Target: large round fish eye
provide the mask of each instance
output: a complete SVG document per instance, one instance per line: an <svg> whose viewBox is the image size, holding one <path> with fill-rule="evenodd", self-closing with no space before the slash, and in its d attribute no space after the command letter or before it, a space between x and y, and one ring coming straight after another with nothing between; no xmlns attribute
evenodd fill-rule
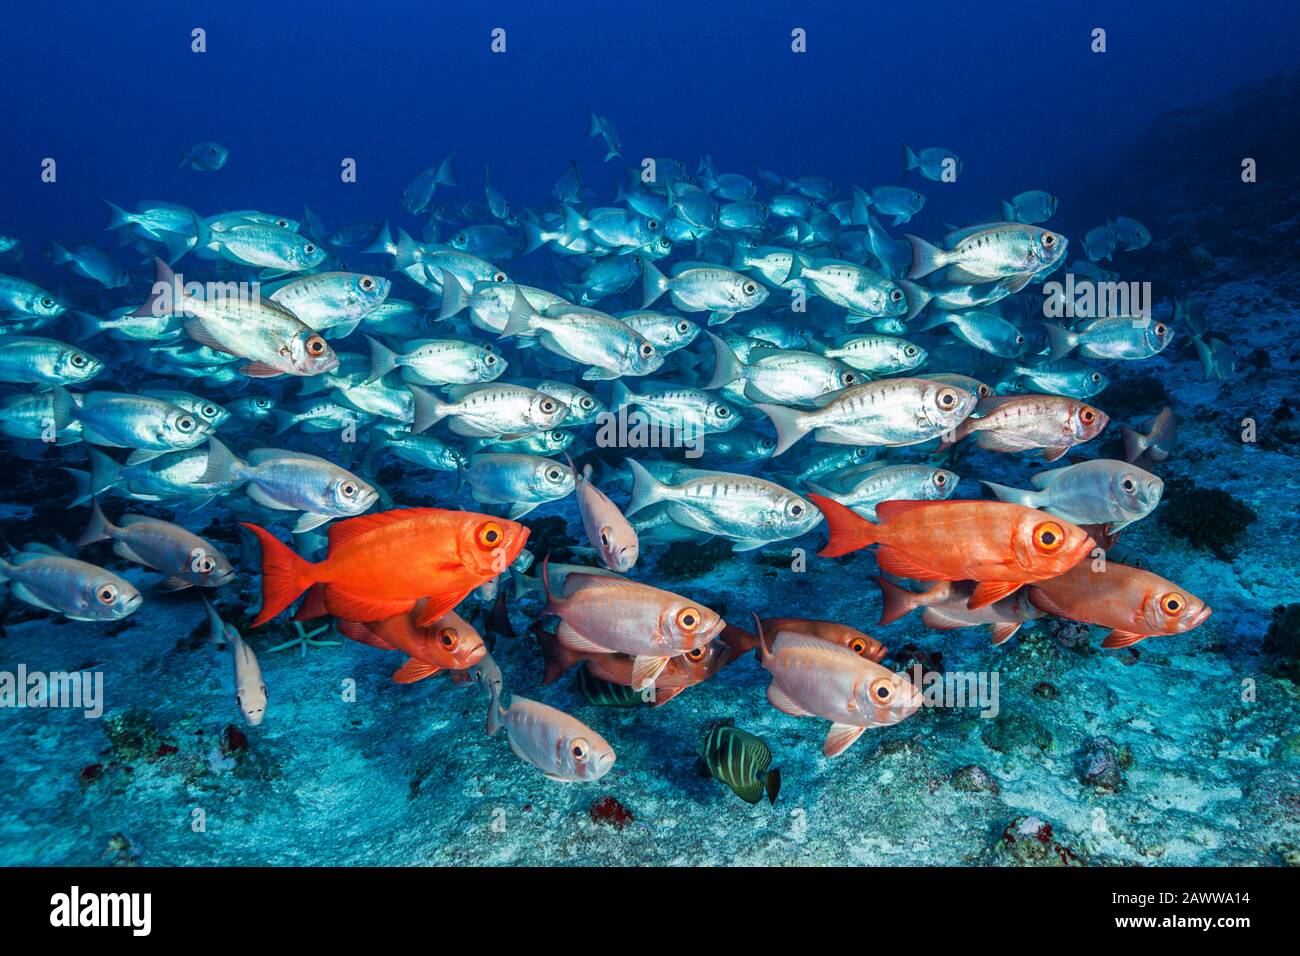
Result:
<svg viewBox="0 0 1300 956"><path fill-rule="evenodd" d="M313 335L306 340L306 348L308 353L313 356L320 356L324 354L327 349L327 345L323 338L317 335Z"/></svg>
<svg viewBox="0 0 1300 956"><path fill-rule="evenodd" d="M585 739L577 738L570 743L570 752L575 759L579 761L585 760L589 752L589 747Z"/></svg>
<svg viewBox="0 0 1300 956"><path fill-rule="evenodd" d="M450 650L455 648L458 642L458 633L454 628L446 627L439 631L438 636L438 640L441 646L445 649Z"/></svg>
<svg viewBox="0 0 1300 956"><path fill-rule="evenodd" d="M1042 242L1045 248L1051 249L1056 243L1056 236L1049 232L1045 232L1042 237Z"/></svg>
<svg viewBox="0 0 1300 956"><path fill-rule="evenodd" d="M1163 611L1169 615L1174 615L1180 612L1183 608L1185 601L1182 595L1175 592L1172 592L1163 596L1160 601L1160 605Z"/></svg>
<svg viewBox="0 0 1300 956"><path fill-rule="evenodd" d="M887 703L892 699L893 693L892 683L888 679L881 678L872 682L871 687L871 694L872 698L881 703Z"/></svg>
<svg viewBox="0 0 1300 956"><path fill-rule="evenodd" d="M640 348L640 353L643 357L648 358L654 354L654 347L649 343L644 343Z"/></svg>
<svg viewBox="0 0 1300 956"><path fill-rule="evenodd" d="M492 277L492 281L499 283L503 283L507 281L507 277L505 273L501 271L496 271Z"/></svg>
<svg viewBox="0 0 1300 956"><path fill-rule="evenodd" d="M546 471L546 477L553 482L557 482L561 480L562 474L558 468L552 467Z"/></svg>
<svg viewBox="0 0 1300 956"><path fill-rule="evenodd" d="M900 302L903 298L903 293L899 289L895 289L891 291L890 296L891 301L896 302Z"/></svg>
<svg viewBox="0 0 1300 956"><path fill-rule="evenodd" d="M353 498L358 494L359 490L357 484L351 481L345 481L340 487L341 494L346 498Z"/></svg>
<svg viewBox="0 0 1300 956"><path fill-rule="evenodd" d="M688 606L679 610L676 616L676 623L683 631L692 632L698 627L701 621L701 616L698 610L693 607Z"/></svg>
<svg viewBox="0 0 1300 956"><path fill-rule="evenodd" d="M539 404L539 409L545 414L550 414L556 411L558 406L556 402L549 398L543 398Z"/></svg>
<svg viewBox="0 0 1300 956"><path fill-rule="evenodd" d="M956 390L949 387L945 387L940 389L936 395L936 401L939 407L944 410L951 410L959 405L959 398Z"/></svg>
<svg viewBox="0 0 1300 956"><path fill-rule="evenodd" d="M87 363L87 359L85 355L78 352L73 352L70 358L70 361L73 366L79 368L84 367Z"/></svg>
<svg viewBox="0 0 1300 956"><path fill-rule="evenodd" d="M117 600L119 593L118 588L112 584L104 584L99 587L96 592L96 597L99 602L107 606L111 606Z"/></svg>
<svg viewBox="0 0 1300 956"><path fill-rule="evenodd" d="M751 296L757 292L757 285L752 281L746 281L742 287L742 290L746 296Z"/></svg>
<svg viewBox="0 0 1300 956"><path fill-rule="evenodd" d="M316 251L316 247L311 243L307 243L304 247L304 252L308 254L312 254Z"/></svg>
<svg viewBox="0 0 1300 956"><path fill-rule="evenodd" d="M360 284L363 291L370 291L377 285L371 277L367 276L361 279Z"/></svg>
<svg viewBox="0 0 1300 956"><path fill-rule="evenodd" d="M188 433L194 430L198 426L193 418L187 415L182 415L176 421L176 426L178 430L184 433Z"/></svg>
<svg viewBox="0 0 1300 956"><path fill-rule="evenodd" d="M1064 541L1064 531L1058 523L1048 521L1035 526L1032 533L1035 546L1040 550L1049 553L1059 549Z"/></svg>
<svg viewBox="0 0 1300 956"><path fill-rule="evenodd" d="M476 540L480 547L487 549L495 548L503 542L504 534L502 527L496 521L489 521L482 524L476 532Z"/></svg>

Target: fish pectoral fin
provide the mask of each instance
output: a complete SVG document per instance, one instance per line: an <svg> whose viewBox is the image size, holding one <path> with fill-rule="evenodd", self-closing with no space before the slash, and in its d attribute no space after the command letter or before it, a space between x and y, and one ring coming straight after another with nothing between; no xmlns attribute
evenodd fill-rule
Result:
<svg viewBox="0 0 1300 956"><path fill-rule="evenodd" d="M249 377L260 378L267 378L276 377L286 374L281 370L261 361L255 361L244 364L240 369L241 374Z"/></svg>
<svg viewBox="0 0 1300 956"><path fill-rule="evenodd" d="M1101 646L1112 649L1125 648L1144 640L1148 635L1134 633L1116 629L1109 632L1103 640Z"/></svg>
<svg viewBox="0 0 1300 956"><path fill-rule="evenodd" d="M527 514L536 508L539 503L530 503L521 502L513 504L508 514L508 518L513 521Z"/></svg>
<svg viewBox="0 0 1300 956"><path fill-rule="evenodd" d="M877 561L882 571L904 578L915 580L937 580L942 579L936 573L914 562L905 552L891 545L882 545L877 550Z"/></svg>
<svg viewBox="0 0 1300 956"><path fill-rule="evenodd" d="M147 462L155 459L166 453L162 451L141 449L133 450L124 463L127 467Z"/></svg>
<svg viewBox="0 0 1300 956"><path fill-rule="evenodd" d="M306 512L302 514L294 525L292 531L296 534L308 532L332 520L332 516Z"/></svg>
<svg viewBox="0 0 1300 956"><path fill-rule="evenodd" d="M734 540L731 551L735 553L759 549L769 542L765 539L751 538L741 538Z"/></svg>
<svg viewBox="0 0 1300 956"><path fill-rule="evenodd" d="M1046 462L1053 462L1059 459L1069 451L1070 446L1055 446L1044 449L1044 458Z"/></svg>
<svg viewBox="0 0 1300 956"><path fill-rule="evenodd" d="M193 587L193 583L178 576L172 576L167 578L158 585L158 590L162 592L171 592L183 590Z"/></svg>
<svg viewBox="0 0 1300 956"><path fill-rule="evenodd" d="M1012 637L1021 627L1021 622L1003 623L994 625L992 629L992 645L996 646L1004 643Z"/></svg>
<svg viewBox="0 0 1300 956"><path fill-rule="evenodd" d="M337 631L348 639L383 650L398 650L396 647L373 632L366 624L358 622L339 620L336 624Z"/></svg>
<svg viewBox="0 0 1300 956"><path fill-rule="evenodd" d="M1030 603L1040 610L1048 614L1068 620L1073 619L1062 606L1055 601L1045 592L1039 588L1031 586L1029 594Z"/></svg>
<svg viewBox="0 0 1300 956"><path fill-rule="evenodd" d="M407 662L392 675L393 682L407 684L416 682L432 676L440 671L439 667L410 658Z"/></svg>
<svg viewBox="0 0 1300 956"><path fill-rule="evenodd" d="M648 686L653 686L654 682L670 661L671 657L656 657L639 655L635 657L631 678L631 686L634 691L642 691Z"/></svg>
<svg viewBox="0 0 1300 956"><path fill-rule="evenodd" d="M409 612L416 602L412 600L396 601L375 599L351 592L335 584L326 584L325 589L325 602L329 613L344 620L359 621L378 621Z"/></svg>
<svg viewBox="0 0 1300 956"><path fill-rule="evenodd" d="M1021 587L1024 582L979 582L967 603L967 609L972 610L979 609L995 602L1013 593Z"/></svg>
<svg viewBox="0 0 1300 956"><path fill-rule="evenodd" d="M861 726L856 726L837 723L833 723L828 733L823 746L823 755L829 758L837 756L842 753L858 739L866 728Z"/></svg>
<svg viewBox="0 0 1300 956"><path fill-rule="evenodd" d="M769 702L777 709L791 716L814 716L805 709L785 692L774 681L768 686L767 695Z"/></svg>
<svg viewBox="0 0 1300 956"><path fill-rule="evenodd" d="M555 638L563 647L580 654L608 654L613 653L607 648L601 646L590 640L580 633L565 621L561 621L555 632Z"/></svg>
<svg viewBox="0 0 1300 956"><path fill-rule="evenodd" d="M464 599L471 589L462 589L453 591L431 594L426 597L426 603L417 621L418 626L427 626L435 622L452 610Z"/></svg>
<svg viewBox="0 0 1300 956"><path fill-rule="evenodd" d="M249 484L246 488L247 496L255 503L264 507L276 510L287 511L297 510L294 506L285 504L272 497L259 486L255 484Z"/></svg>

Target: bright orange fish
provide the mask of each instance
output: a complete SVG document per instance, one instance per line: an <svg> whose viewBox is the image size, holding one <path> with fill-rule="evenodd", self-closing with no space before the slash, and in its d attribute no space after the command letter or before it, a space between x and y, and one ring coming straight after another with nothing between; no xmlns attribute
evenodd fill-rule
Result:
<svg viewBox="0 0 1300 956"><path fill-rule="evenodd" d="M341 619L361 622L380 621L410 612L421 598L427 599L416 623L421 626L431 624L453 609L473 589L503 572L517 557L528 537L529 529L513 521L476 513L430 508L411 508L366 515L332 525L328 531L328 558L318 563L307 562L261 527L242 521L262 542L262 608L252 626L259 626L281 612L308 588L319 584L325 611Z"/></svg>
<svg viewBox="0 0 1300 956"><path fill-rule="evenodd" d="M432 676L442 670L462 671L472 667L486 656L487 648L481 636L471 625L453 611L448 613L431 625L423 626L416 623L423 609L420 603L411 612L381 621L368 623L340 621L338 629L346 638L386 650L398 650L408 655L408 661L392 675L393 682L412 683Z"/></svg>
<svg viewBox="0 0 1300 956"><path fill-rule="evenodd" d="M1213 610L1205 602L1157 574L1108 560L1102 570L1094 570L1092 562L1083 562L1059 577L1036 583L1029 593L1031 603L1047 613L1075 621L1112 628L1101 644L1107 648L1125 648L1148 637L1182 633L1197 627L1209 617Z"/></svg>
<svg viewBox="0 0 1300 956"><path fill-rule="evenodd" d="M819 495L809 494L827 521L831 537L819 555L834 557L878 543L877 559L882 571L913 580L969 580L978 582L966 606L972 610L991 604L1030 582L1058 576L1076 565L1095 548L1095 541L1080 528L1064 520L1027 507L1002 502L959 500L937 501L887 501L876 505L878 524L873 524L839 503Z"/></svg>

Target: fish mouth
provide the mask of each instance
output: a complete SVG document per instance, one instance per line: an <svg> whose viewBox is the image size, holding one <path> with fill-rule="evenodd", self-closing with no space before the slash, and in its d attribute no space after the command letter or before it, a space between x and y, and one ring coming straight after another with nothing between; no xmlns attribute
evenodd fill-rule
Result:
<svg viewBox="0 0 1300 956"><path fill-rule="evenodd" d="M122 601L119 607L118 617L123 618L133 613L143 602L143 596L137 593Z"/></svg>
<svg viewBox="0 0 1300 956"><path fill-rule="evenodd" d="M612 749L606 752L598 754L593 762L591 775L590 779L594 780L604 776L614 765L616 761L616 755Z"/></svg>
<svg viewBox="0 0 1300 956"><path fill-rule="evenodd" d="M475 666L485 658L488 652L485 644L480 644L469 652L460 669L467 670Z"/></svg>
<svg viewBox="0 0 1300 956"><path fill-rule="evenodd" d="M1191 619L1187 629L1189 630L1199 626L1212 614L1212 608L1206 603Z"/></svg>

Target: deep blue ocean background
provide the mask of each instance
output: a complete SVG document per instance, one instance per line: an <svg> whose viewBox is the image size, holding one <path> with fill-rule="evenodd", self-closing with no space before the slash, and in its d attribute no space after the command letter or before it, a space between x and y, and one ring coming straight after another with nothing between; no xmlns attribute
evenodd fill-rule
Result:
<svg viewBox="0 0 1300 956"><path fill-rule="evenodd" d="M902 145L951 147L965 160L960 182L933 195L917 226L989 217L992 199L1036 187L1061 195L1168 109L1196 104L1296 64L1300 24L1286 4L1199 2L1053 4L930 2L694 3L670 0L644 5L591 2L268 4L238 0L221 4L60 2L11 6L0 41L0 75L5 101L0 156L4 219L0 228L37 239L87 237L105 213L98 200L169 199L201 209L258 208L296 213L305 201L330 225L400 213L400 191L417 172L455 152L464 196L477 199L481 162L489 161L494 182L515 204L548 201L551 183L576 159L589 187L610 194L620 164L602 164L603 148L586 137L588 108L610 118L623 137L626 159L671 155L694 167L700 153L712 153L720 167L753 175L756 166L870 186L898 181ZM178 147L213 138L229 146L232 158L217 177L177 169ZM58 185L40 183L40 161L59 160ZM340 183L341 158L357 159L358 182ZM1107 29L1108 52L1090 53L1092 28ZM791 53L790 31L807 29L808 53ZM490 53L490 31L507 29L507 53ZM207 29L207 53L190 52L192 28Z"/></svg>

